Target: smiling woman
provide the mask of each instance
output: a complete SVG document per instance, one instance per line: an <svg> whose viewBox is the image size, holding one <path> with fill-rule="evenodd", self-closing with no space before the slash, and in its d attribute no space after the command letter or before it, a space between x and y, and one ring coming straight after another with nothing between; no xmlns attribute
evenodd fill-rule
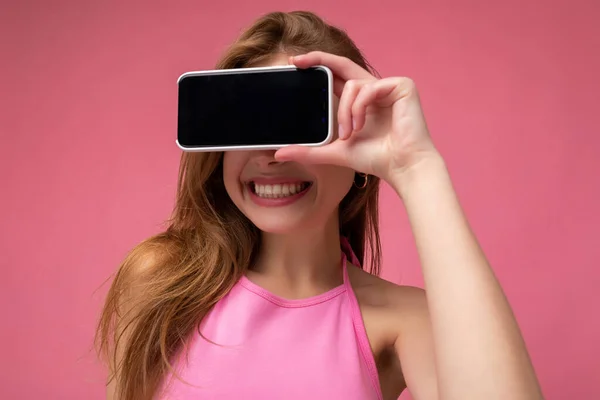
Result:
<svg viewBox="0 0 600 400"><path fill-rule="evenodd" d="M192 399L395 399L407 386L415 399L538 399L542 397L515 319L459 205L443 159L430 138L414 82L407 78L376 78L360 52L346 34L309 12L269 13L244 32L218 64L219 69L292 64L302 68L325 64L335 74L339 129L333 142L321 147L290 146L276 151L241 151L221 153L183 153L173 220L167 230L136 247L121 266L109 293L98 331L98 343L111 368L108 397L121 400L161 398ZM397 286L378 278L379 250L377 203L380 178L386 181L399 195L407 209L422 264L427 293L417 288ZM362 266L367 257L372 264Z"/></svg>

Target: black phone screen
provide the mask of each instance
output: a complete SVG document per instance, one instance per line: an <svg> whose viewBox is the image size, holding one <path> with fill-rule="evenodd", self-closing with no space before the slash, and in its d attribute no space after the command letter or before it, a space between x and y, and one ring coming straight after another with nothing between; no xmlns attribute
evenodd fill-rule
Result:
<svg viewBox="0 0 600 400"><path fill-rule="evenodd" d="M180 79L178 86L178 142L183 147L197 148L202 147L216 147L303 144L317 144L326 140L329 132L329 80L327 72L318 68L303 69L273 70L254 72L241 71L232 73L223 69L223 74L187 75Z"/></svg>

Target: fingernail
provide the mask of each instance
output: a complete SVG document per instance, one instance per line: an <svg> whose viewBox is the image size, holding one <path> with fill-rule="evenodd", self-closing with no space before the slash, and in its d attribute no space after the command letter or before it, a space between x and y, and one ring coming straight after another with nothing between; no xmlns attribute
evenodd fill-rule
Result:
<svg viewBox="0 0 600 400"><path fill-rule="evenodd" d="M353 131L356 131L356 122L354 118L352 120L352 125Z"/></svg>
<svg viewBox="0 0 600 400"><path fill-rule="evenodd" d="M343 128L341 124L339 124L338 129L338 136L339 138L343 138Z"/></svg>

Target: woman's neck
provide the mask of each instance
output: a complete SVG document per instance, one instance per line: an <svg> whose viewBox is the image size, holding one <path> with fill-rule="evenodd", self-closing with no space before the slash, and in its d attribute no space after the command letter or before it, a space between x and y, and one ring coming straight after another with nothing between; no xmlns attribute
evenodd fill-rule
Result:
<svg viewBox="0 0 600 400"><path fill-rule="evenodd" d="M316 230L282 234L263 233L259 253L252 269L252 275L259 276L262 281L267 280L274 282L285 291L297 293L324 290L341 284L342 280L340 239L337 221L333 221L320 229Z"/></svg>

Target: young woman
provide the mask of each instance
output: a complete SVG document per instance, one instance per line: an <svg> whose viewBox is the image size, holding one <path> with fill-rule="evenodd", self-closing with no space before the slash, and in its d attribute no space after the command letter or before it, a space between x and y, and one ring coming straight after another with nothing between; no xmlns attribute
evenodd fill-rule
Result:
<svg viewBox="0 0 600 400"><path fill-rule="evenodd" d="M183 153L175 211L167 230L137 246L124 261L110 289L98 330L100 349L109 362L111 374L107 398L123 400L160 398L169 399L395 399L407 387L415 399L541 399L542 395L516 321L498 283L464 217L443 159L431 141L414 83L406 77L377 78L347 35L309 12L272 13L256 21L227 52L217 68L232 68L292 64L300 68L321 64L334 71L339 138L320 148L289 147L278 150L199 154ZM399 286L377 278L380 245L377 227L377 197L380 178L392 186L406 207L420 256L427 291Z"/></svg>

